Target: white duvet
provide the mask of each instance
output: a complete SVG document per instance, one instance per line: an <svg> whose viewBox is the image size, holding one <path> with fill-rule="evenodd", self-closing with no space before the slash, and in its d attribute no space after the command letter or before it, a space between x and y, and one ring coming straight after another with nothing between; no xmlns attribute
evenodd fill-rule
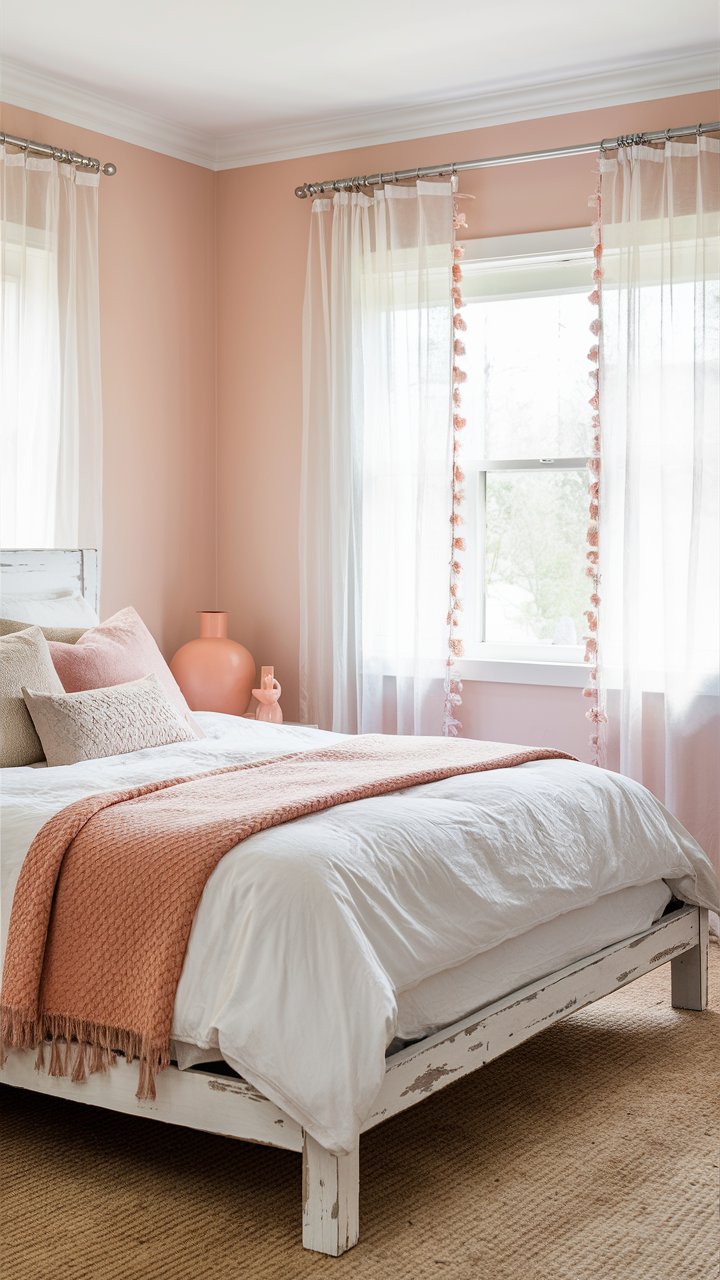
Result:
<svg viewBox="0 0 720 1280"><path fill-rule="evenodd" d="M255 835L225 856L209 879L195 919L176 1000L173 1033L176 1040L219 1050L228 1062L332 1151L351 1150L383 1079L385 1049L395 1035L398 992L540 924L622 888L665 879L678 898L718 910L719 889L708 860L689 835L644 788L627 779L579 763L551 760L455 778L341 806ZM207 713L198 717L206 739L59 768L20 768L2 771L2 842L0 846L0 956L4 951L13 892L25 853L43 823L66 805L90 793L331 743L340 736L292 726L277 727Z"/></svg>

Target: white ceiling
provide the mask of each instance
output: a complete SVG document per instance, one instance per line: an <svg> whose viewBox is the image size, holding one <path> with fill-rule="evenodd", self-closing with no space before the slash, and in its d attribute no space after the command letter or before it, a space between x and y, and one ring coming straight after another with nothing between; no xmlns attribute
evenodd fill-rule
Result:
<svg viewBox="0 0 720 1280"><path fill-rule="evenodd" d="M477 126L486 123L708 88L717 82L718 0L603 0L602 7L571 0L387 0L265 0L121 0L0 0L1 93L4 99L114 134L165 150L220 167Z"/></svg>

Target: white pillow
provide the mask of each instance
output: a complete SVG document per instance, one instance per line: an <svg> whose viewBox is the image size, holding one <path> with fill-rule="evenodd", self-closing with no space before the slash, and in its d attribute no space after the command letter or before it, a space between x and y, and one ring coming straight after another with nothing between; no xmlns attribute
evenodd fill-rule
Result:
<svg viewBox="0 0 720 1280"><path fill-rule="evenodd" d="M98 615L87 600L79 593L71 593L50 597L46 595L14 594L3 592L0 602L0 616L30 625L56 627L91 627L98 624Z"/></svg>
<svg viewBox="0 0 720 1280"><path fill-rule="evenodd" d="M182 715L173 705L155 673L132 682L67 694L41 693L22 687L22 695L40 741L49 766L69 765L83 761L125 754L148 748L195 740L195 733Z"/></svg>

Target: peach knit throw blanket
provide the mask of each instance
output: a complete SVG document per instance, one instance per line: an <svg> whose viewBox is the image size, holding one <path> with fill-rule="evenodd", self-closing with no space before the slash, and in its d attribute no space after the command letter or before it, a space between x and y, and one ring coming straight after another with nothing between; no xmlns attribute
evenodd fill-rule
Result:
<svg viewBox="0 0 720 1280"><path fill-rule="evenodd" d="M304 752L82 799L52 817L38 833L25 858L14 895L0 997L0 1061L9 1048L38 1049L38 1069L43 1065L43 1044L50 1039L50 1073L81 1079L112 1064L117 1051L140 1062L138 1098L155 1097L155 1074L168 1064L174 1001L194 915L208 877L225 853L253 833L329 807L456 775L512 766L544 758L570 758L563 753L473 741L367 735L322 750Z"/></svg>

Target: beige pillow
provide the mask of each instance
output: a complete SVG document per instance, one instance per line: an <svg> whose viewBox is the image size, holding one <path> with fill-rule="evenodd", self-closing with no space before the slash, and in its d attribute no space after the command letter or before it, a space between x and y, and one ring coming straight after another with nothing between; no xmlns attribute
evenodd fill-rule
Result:
<svg viewBox="0 0 720 1280"><path fill-rule="evenodd" d="M155 673L132 682L72 693L47 694L23 687L23 696L50 766L64 765L196 739L194 731L180 712L174 707Z"/></svg>
<svg viewBox="0 0 720 1280"><path fill-rule="evenodd" d="M31 627L0 637L0 767L13 767L29 765L43 760L43 749L22 696L22 686L29 686L47 694L63 694L63 687L52 662L47 642L39 627Z"/></svg>
<svg viewBox="0 0 720 1280"><path fill-rule="evenodd" d="M57 627L43 626L39 628L47 640L55 641L72 644L76 643L81 636L85 634L87 627L76 628L72 627ZM0 618L0 637L27 629L31 624L22 621Z"/></svg>

